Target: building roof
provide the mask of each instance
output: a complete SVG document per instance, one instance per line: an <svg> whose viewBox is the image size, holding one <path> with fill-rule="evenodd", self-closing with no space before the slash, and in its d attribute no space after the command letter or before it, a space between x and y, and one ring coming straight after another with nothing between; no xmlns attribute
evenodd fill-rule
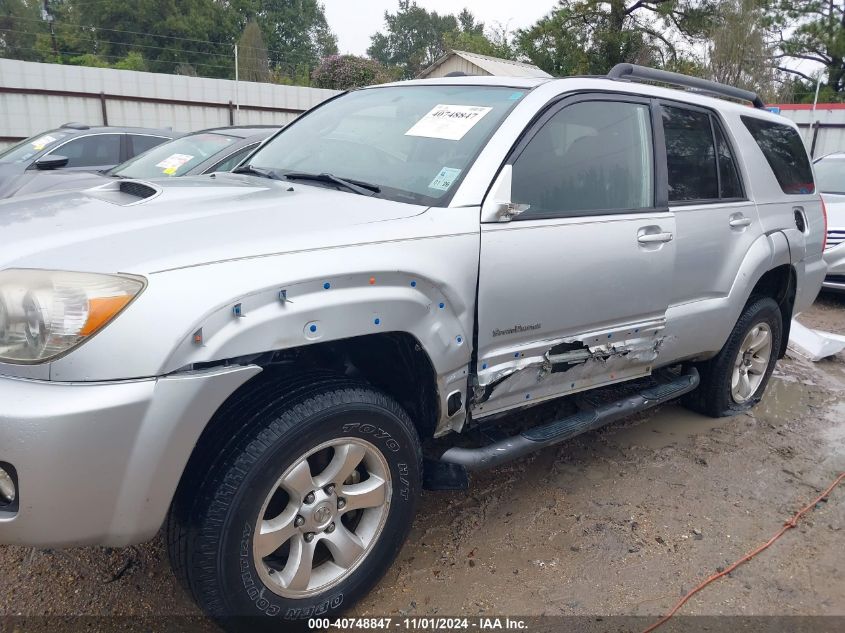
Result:
<svg viewBox="0 0 845 633"><path fill-rule="evenodd" d="M551 78L552 76L534 65L522 62L503 59L480 54L456 50L450 50L445 53L430 66L421 72L419 77L424 78L454 55L458 56L495 76L529 77L538 78Z"/></svg>

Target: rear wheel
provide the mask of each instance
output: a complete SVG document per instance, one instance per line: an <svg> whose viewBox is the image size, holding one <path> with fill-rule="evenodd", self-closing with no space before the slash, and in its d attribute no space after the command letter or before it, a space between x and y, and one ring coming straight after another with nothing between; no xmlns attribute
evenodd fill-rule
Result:
<svg viewBox="0 0 845 633"><path fill-rule="evenodd" d="M777 352L780 348L782 335L782 319L779 306L772 298L764 297L751 300L741 315L723 348L716 357L698 366L701 377L701 385L685 399L685 403L693 409L714 417L729 416L749 409L759 402L766 388L777 359Z"/></svg>
<svg viewBox="0 0 845 633"><path fill-rule="evenodd" d="M216 456L210 455L198 490L181 487L169 522L168 539L174 568L201 608L229 628L277 628L297 623L304 627L311 617L330 617L353 605L373 587L392 563L410 530L420 489L421 457L418 435L404 410L389 397L366 386L337 382L310 388L298 399L282 392L261 408L247 402L226 408L226 415L244 414L247 428L236 433L239 437Z"/></svg>

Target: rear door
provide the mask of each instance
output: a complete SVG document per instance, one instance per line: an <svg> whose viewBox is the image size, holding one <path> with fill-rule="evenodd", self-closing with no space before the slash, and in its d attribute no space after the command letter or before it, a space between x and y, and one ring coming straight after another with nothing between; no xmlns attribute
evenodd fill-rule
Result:
<svg viewBox="0 0 845 633"><path fill-rule="evenodd" d="M551 107L526 134L506 163L512 167L512 202L529 208L510 220L482 217L478 313L478 386L473 414L479 418L511 407L649 373L659 350L672 283L675 223L665 199L665 171L654 157L663 140L655 137L656 106L647 98L595 94L571 97Z"/></svg>
<svg viewBox="0 0 845 633"><path fill-rule="evenodd" d="M677 228L675 272L670 302L671 307L693 305L694 309L679 308L672 339L666 350L667 354L678 358L697 353L718 350L724 341L714 334L722 330L702 326L729 317L731 306L724 301L736 281L742 262L762 231L755 203L748 198L736 158L735 144L717 114L711 110L683 103L663 101L661 105L661 122L665 139L669 205L674 214Z"/></svg>

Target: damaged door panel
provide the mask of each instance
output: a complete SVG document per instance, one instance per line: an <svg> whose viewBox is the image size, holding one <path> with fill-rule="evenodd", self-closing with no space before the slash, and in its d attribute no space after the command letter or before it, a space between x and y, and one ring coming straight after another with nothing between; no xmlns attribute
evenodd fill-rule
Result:
<svg viewBox="0 0 845 633"><path fill-rule="evenodd" d="M477 372L472 413L476 419L508 408L649 374L661 347L673 282L676 247L675 215L668 207L662 164L655 164L653 131L660 128L655 104L646 98L587 93L568 99L545 113L527 132L506 161L511 177L509 194L499 191L483 203L477 313ZM503 218L493 212L501 204L528 205L518 216Z"/></svg>
<svg viewBox="0 0 845 633"><path fill-rule="evenodd" d="M547 341L527 354L515 352L510 359L503 359L500 363L483 362L477 375L473 393L472 412L476 419L516 406L529 404L630 379L649 375L665 340L665 322L661 320L617 332L609 331L592 332L583 336Z"/></svg>

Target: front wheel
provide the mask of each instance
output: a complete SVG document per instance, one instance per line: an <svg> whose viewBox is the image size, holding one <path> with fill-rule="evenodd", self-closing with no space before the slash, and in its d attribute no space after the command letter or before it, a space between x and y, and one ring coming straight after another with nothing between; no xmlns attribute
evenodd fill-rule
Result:
<svg viewBox="0 0 845 633"><path fill-rule="evenodd" d="M244 415L247 428L236 442L211 461L199 491L181 490L170 519L169 542L174 568L201 607L229 628L273 628L283 631L284 623L305 625L310 617L330 617L353 605L372 588L392 563L410 530L420 489L421 456L418 436L405 411L389 397L366 386L329 384L299 399L283 393L251 415L249 405L228 407L228 415Z"/></svg>
<svg viewBox="0 0 845 633"><path fill-rule="evenodd" d="M716 357L698 366L701 378L700 386L685 399L685 403L693 409L714 417L729 416L749 409L760 401L773 371L782 339L782 316L778 305L772 298L764 297L751 300L741 315L724 346Z"/></svg>

